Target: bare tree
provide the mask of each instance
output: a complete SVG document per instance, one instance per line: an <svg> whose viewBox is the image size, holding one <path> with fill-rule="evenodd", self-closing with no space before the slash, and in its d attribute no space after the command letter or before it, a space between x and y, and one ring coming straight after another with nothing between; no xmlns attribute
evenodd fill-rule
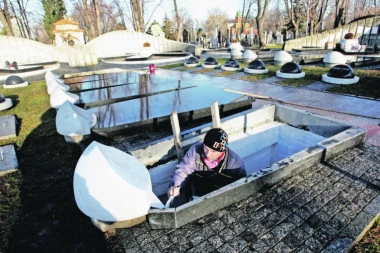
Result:
<svg viewBox="0 0 380 253"><path fill-rule="evenodd" d="M24 0L17 0L17 2L19 10L19 15L22 22L22 29L23 29L27 30L24 32L26 33L24 37L31 38L32 38L32 34L30 26L26 9L27 3L29 1L24 2ZM26 35L27 33L27 37Z"/></svg>
<svg viewBox="0 0 380 253"><path fill-rule="evenodd" d="M265 46L264 26L265 21L267 12L269 6L270 0L257 0L257 12L256 21L259 37L259 47L261 48Z"/></svg>
<svg viewBox="0 0 380 253"><path fill-rule="evenodd" d="M225 28L228 20L228 16L226 12L222 11L218 8L214 8L214 9L209 10L208 15L209 15L204 25L205 31L207 33L211 33L216 30L214 29L221 30L224 26Z"/></svg>
<svg viewBox="0 0 380 253"><path fill-rule="evenodd" d="M156 10L161 4L162 0L157 1L151 0L130 0L129 4L127 4L127 8L128 8L131 14L130 16L130 20L132 24L135 31L141 32L145 32L146 29ZM151 11L148 17L146 19L146 15L148 15L145 11L149 9Z"/></svg>
<svg viewBox="0 0 380 253"><path fill-rule="evenodd" d="M84 29L86 35L90 40L98 36L98 34L101 34L117 29L117 17L118 13L115 7L107 3L103 0L97 0L97 4L98 14L96 14L96 9L94 6L94 1L87 2L87 0L79 0L76 2L74 2L74 11L71 16L80 24L80 27Z"/></svg>
<svg viewBox="0 0 380 253"><path fill-rule="evenodd" d="M97 34L95 35L99 36L103 33L101 33L100 16L99 9L98 0L92 0L95 14L95 21Z"/></svg>
<svg viewBox="0 0 380 253"><path fill-rule="evenodd" d="M2 3L2 5L0 5L0 20L2 23L7 33L7 35L11 36L15 36L14 35L11 22L10 20L10 16L8 4L7 0L3 0Z"/></svg>
<svg viewBox="0 0 380 253"><path fill-rule="evenodd" d="M177 3L177 1L175 0L173 0L175 16L176 30L176 41L180 41L181 34L182 28L182 24L183 26L181 16L179 14Z"/></svg>
<svg viewBox="0 0 380 253"><path fill-rule="evenodd" d="M335 15L334 28L336 28L342 25L346 24L347 20L347 16L349 0L335 0L335 7L336 7L335 11Z"/></svg>
<svg viewBox="0 0 380 253"><path fill-rule="evenodd" d="M295 38L298 38L299 34L300 25L304 18L304 13L302 10L302 1L300 0L284 0L285 6L290 24L292 25L295 30Z"/></svg>
<svg viewBox="0 0 380 253"><path fill-rule="evenodd" d="M241 29L240 33L242 33L244 32L245 24L246 24L248 20L251 15L251 12L253 9L254 4L257 3L257 0L243 0L243 7L242 14L241 25Z"/></svg>

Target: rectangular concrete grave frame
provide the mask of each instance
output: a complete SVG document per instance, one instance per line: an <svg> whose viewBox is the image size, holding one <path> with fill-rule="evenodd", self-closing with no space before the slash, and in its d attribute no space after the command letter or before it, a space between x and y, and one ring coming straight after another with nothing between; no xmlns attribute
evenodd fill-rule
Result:
<svg viewBox="0 0 380 253"><path fill-rule="evenodd" d="M16 154L15 149L13 145L6 145L4 146L0 146L0 176L17 171L18 169L18 163Z"/></svg>
<svg viewBox="0 0 380 253"><path fill-rule="evenodd" d="M6 115L4 116L0 116L0 140L3 140L16 137L16 119L14 115Z"/></svg>
<svg viewBox="0 0 380 253"><path fill-rule="evenodd" d="M232 146L236 136L257 131L270 125L279 125L289 127L298 125L298 131L306 131L302 129L304 124L313 124L306 129L310 134L323 136L322 140L282 159L266 167L248 174L248 176L222 188L176 208L162 209L150 209L148 216L151 228L155 229L172 228L177 228L231 204L244 199L255 193L263 187L272 185L282 179L286 178L319 162L324 159L328 159L364 141L366 131L331 119L303 111L272 104L256 110L251 110L228 117L222 120L222 126L229 134L229 138ZM158 195L165 193L168 188L172 174L178 161L169 161L166 165L164 162L175 155L174 139L169 137L136 149L130 152L147 165L154 165L157 161L165 164L154 166L150 170L154 192ZM200 141L211 126L206 124L180 133L182 138L184 151L195 142Z"/></svg>

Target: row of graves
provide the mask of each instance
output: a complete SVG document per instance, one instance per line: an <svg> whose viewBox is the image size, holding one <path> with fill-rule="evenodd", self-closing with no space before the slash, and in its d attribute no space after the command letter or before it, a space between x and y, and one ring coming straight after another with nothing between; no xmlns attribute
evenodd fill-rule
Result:
<svg viewBox="0 0 380 253"><path fill-rule="evenodd" d="M265 74L270 71L265 66L265 62L272 62L276 66L281 66L280 70L276 71L276 76L281 78L292 79L296 79L306 77L300 65L306 64L304 62L290 53L283 50L263 51L258 54L251 50L241 47L239 48L232 48L230 52L230 58L221 66L215 57L209 57L205 59L204 63L201 63L197 57L190 57L184 64L185 67L199 67L213 69L220 69L226 71L234 71L238 72L243 70L246 74ZM325 54L322 61L324 66L331 67L328 73L322 75L322 81L332 84L353 84L358 82L359 80L350 64L350 60L343 54L337 51L330 51ZM241 61L248 63L247 67L243 68L239 67Z"/></svg>
<svg viewBox="0 0 380 253"><path fill-rule="evenodd" d="M17 171L18 167L18 161L15 149L13 143L8 145L0 146L0 176ZM4 140L16 137L17 135L17 121L15 115L8 115L0 116L0 140ZM11 75L6 78L5 82L2 86L6 89L18 88L27 87L29 84L29 82L16 75ZM14 105L11 98L4 97L1 93L0 95L0 111L6 111L13 107Z"/></svg>

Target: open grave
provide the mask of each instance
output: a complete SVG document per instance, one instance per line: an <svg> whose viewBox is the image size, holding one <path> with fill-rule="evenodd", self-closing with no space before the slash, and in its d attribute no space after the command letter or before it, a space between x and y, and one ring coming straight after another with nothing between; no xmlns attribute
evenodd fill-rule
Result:
<svg viewBox="0 0 380 253"><path fill-rule="evenodd" d="M95 211L105 213L109 220L99 220L87 213L95 225L103 231L110 229L132 226L144 221L146 216L152 229L158 229L177 228L236 202L249 197L265 187L269 187L279 181L287 178L320 162L326 161L364 141L366 133L364 129L356 127L328 118L304 111L277 105L268 105L255 110L244 111L225 118L220 123L216 120L211 124L202 125L176 134L177 129L172 136L155 141L130 151L132 155L148 167L154 195L158 197L162 203L160 208L155 202L145 215L132 220L120 220L112 218L113 209L119 205L117 200L107 210L107 204L102 202L97 196L81 191L76 193L76 200L79 206L83 205L83 201L94 201L102 206L101 210ZM229 135L229 146L244 159L248 176L176 208L168 208L163 205L167 200L166 194L173 174L181 154L185 152L195 143L203 140L205 134L213 126L221 126ZM84 183L86 191L91 185L99 185L98 179L91 173L91 179L80 176L80 180L75 180L79 175L74 174L74 189ZM172 115L172 123L177 120Z"/></svg>

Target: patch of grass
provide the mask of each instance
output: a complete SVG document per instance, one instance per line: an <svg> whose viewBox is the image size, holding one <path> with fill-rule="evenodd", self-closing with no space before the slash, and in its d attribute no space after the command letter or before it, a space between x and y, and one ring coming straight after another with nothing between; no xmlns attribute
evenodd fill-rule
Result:
<svg viewBox="0 0 380 253"><path fill-rule="evenodd" d="M182 63L175 63L177 64L172 64L160 66L160 68L165 69L170 69L175 68L182 67L185 65Z"/></svg>
<svg viewBox="0 0 380 253"><path fill-rule="evenodd" d="M321 81L322 75L323 74L327 73L329 69L325 68L326 67L308 66L301 66L302 71L306 73L304 78L294 79L285 79L276 83L284 86L301 87L305 86L318 81Z"/></svg>
<svg viewBox="0 0 380 253"><path fill-rule="evenodd" d="M349 85L342 85L330 88L328 91L339 93L348 94L356 96L361 96L373 98L380 99L380 70L355 70L355 74L360 78L358 83Z"/></svg>
<svg viewBox="0 0 380 253"><path fill-rule="evenodd" d="M15 115L17 122L17 126L19 130L16 137L5 140L0 140L0 145L4 145L14 143L21 148L24 141L32 131L42 124L49 124L50 126L55 128L55 123L54 119L41 117L50 109L50 102L49 97L47 94L47 88L45 82L41 81L42 82L35 82L31 84L26 88L17 88L7 89L1 88L0 91L3 96L12 99L13 105L10 109L4 111L0 111L0 116L9 115ZM48 129L40 134L44 135L48 133Z"/></svg>

